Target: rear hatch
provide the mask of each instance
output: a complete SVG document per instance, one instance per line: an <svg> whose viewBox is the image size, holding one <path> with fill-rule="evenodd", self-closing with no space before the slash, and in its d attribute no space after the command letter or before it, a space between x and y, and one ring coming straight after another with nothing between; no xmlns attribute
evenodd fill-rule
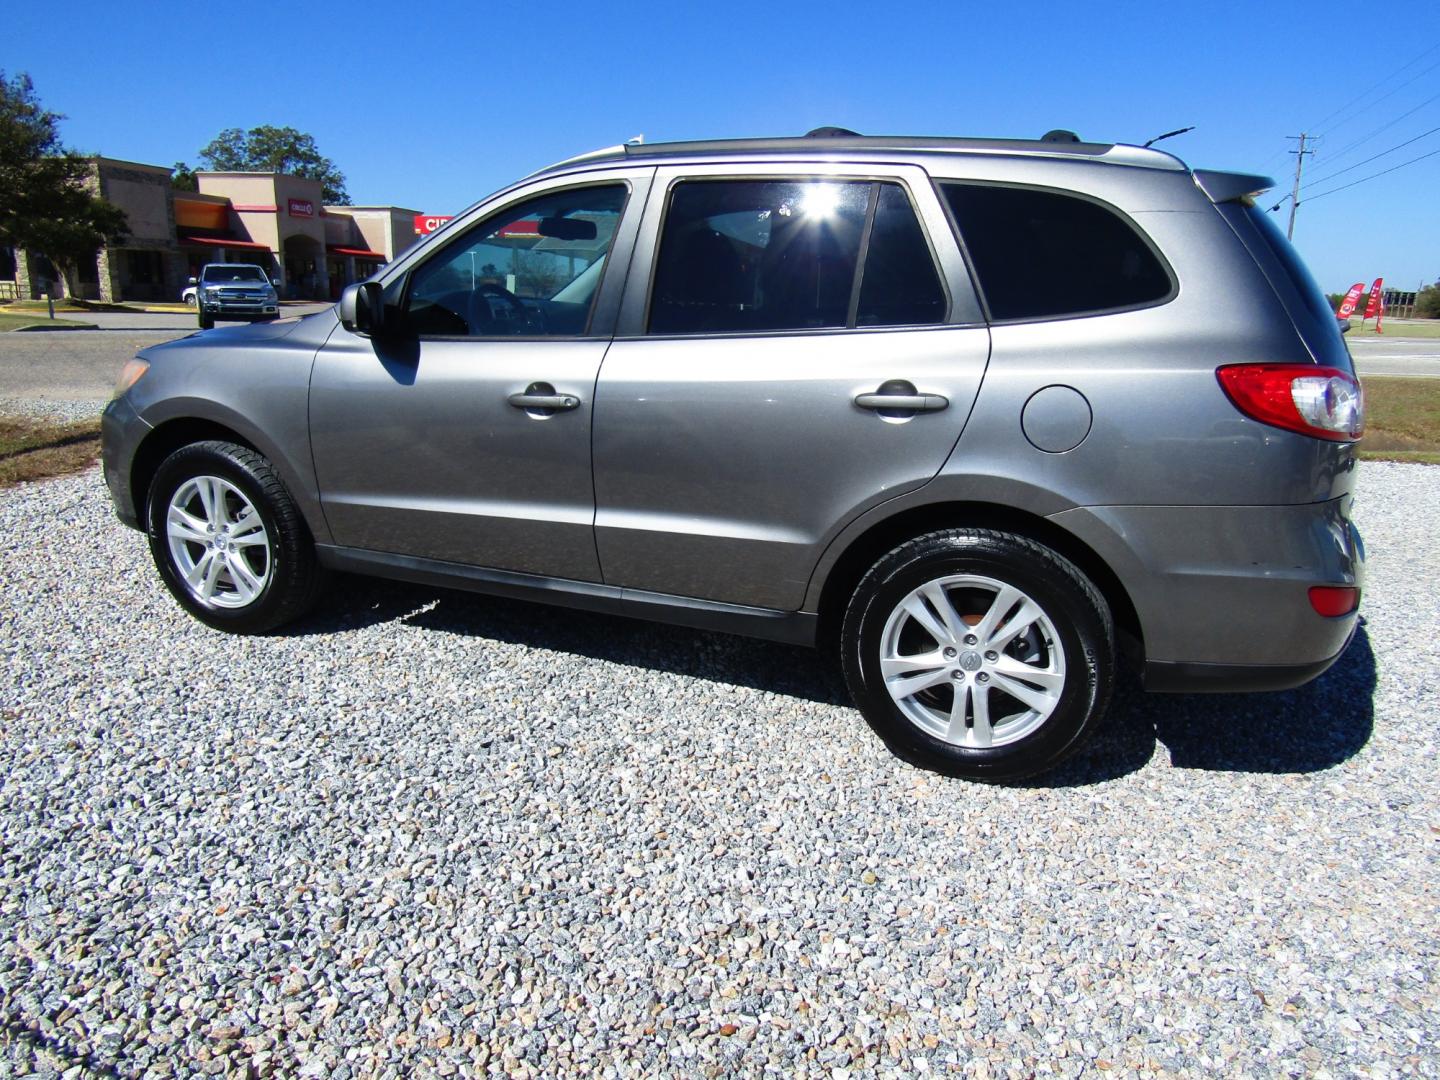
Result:
<svg viewBox="0 0 1440 1080"><path fill-rule="evenodd" d="M1197 170L1194 176L1199 187L1209 195L1265 275L1310 354L1318 364L1333 367L1354 376L1353 364L1333 310L1299 255L1270 214L1256 203L1255 197L1275 183L1266 177Z"/></svg>

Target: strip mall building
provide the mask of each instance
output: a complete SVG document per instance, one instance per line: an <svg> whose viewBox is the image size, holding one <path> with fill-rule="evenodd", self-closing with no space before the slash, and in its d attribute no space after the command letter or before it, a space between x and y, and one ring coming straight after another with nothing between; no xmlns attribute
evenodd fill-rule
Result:
<svg viewBox="0 0 1440 1080"><path fill-rule="evenodd" d="M179 301L189 278L208 262L241 262L259 265L276 281L282 298L334 300L345 285L365 278L417 241L414 210L390 206L323 206L320 182L280 173L198 172L198 192L178 191L172 185L170 168L96 157L90 186L126 213L130 234L122 244L101 249L93 265L83 264L78 272L80 297L108 301ZM55 272L45 259L17 251L12 258L17 295L38 298L58 290L54 284Z"/></svg>

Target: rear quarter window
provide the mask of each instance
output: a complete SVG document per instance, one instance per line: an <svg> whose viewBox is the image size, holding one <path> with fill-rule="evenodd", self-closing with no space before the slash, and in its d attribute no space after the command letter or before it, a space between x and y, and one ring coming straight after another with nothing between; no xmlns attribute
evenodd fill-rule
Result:
<svg viewBox="0 0 1440 1080"><path fill-rule="evenodd" d="M943 183L939 186L967 251L993 321L1028 320L1085 315L1153 305L1167 300L1175 293L1174 278L1146 237L1119 213L1095 201L1055 191L964 183Z"/></svg>

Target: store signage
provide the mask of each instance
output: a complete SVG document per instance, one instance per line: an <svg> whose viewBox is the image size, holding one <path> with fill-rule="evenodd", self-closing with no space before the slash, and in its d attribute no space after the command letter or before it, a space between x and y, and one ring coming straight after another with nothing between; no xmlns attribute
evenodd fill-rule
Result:
<svg viewBox="0 0 1440 1080"><path fill-rule="evenodd" d="M453 215L415 215L414 220L414 230L416 235L424 236L434 232L446 223L453 219Z"/></svg>
<svg viewBox="0 0 1440 1080"><path fill-rule="evenodd" d="M288 202L288 212L291 217L312 218L316 215L313 201L290 198Z"/></svg>

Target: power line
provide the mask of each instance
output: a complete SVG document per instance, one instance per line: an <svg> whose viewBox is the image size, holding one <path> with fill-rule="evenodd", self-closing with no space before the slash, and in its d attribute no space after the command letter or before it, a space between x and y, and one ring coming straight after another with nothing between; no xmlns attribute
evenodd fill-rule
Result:
<svg viewBox="0 0 1440 1080"><path fill-rule="evenodd" d="M1436 94L1404 113L1392 119L1385 124L1359 139L1352 142L1332 156L1331 160L1338 160L1354 149L1428 105L1440 99L1440 94Z"/></svg>
<svg viewBox="0 0 1440 1080"><path fill-rule="evenodd" d="M1430 152L1382 171L1330 190L1306 197L1303 201L1308 202L1349 188L1398 170L1407 166L1440 154L1440 147Z"/></svg>
<svg viewBox="0 0 1440 1080"><path fill-rule="evenodd" d="M1440 131L1440 127L1436 127L1384 151L1345 168L1307 182L1306 187L1312 187L1344 174L1387 155L1428 136Z"/></svg>
<svg viewBox="0 0 1440 1080"><path fill-rule="evenodd" d="M1349 102L1330 114L1320 122L1310 126L1310 130L1323 130L1325 124L1335 117L1345 112L1395 77L1422 60L1440 48L1440 42L1437 42L1401 67L1396 69ZM1340 126L1350 121L1346 119L1335 126Z"/></svg>

